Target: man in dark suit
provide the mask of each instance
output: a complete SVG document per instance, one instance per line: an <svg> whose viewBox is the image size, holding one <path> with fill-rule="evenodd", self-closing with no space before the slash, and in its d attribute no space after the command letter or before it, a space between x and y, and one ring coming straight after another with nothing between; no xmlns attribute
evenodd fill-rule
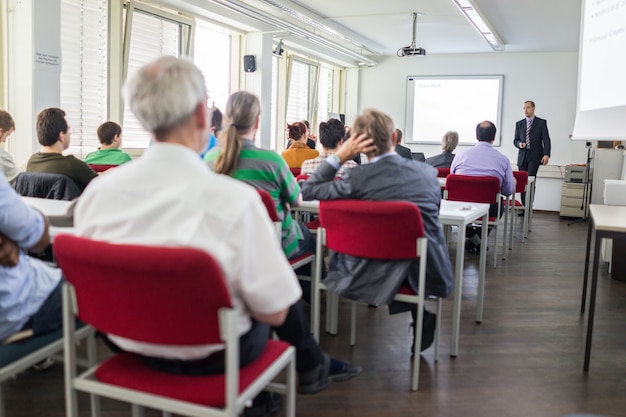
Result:
<svg viewBox="0 0 626 417"><path fill-rule="evenodd" d="M551 150L551 143L548 131L546 120L535 116L535 103L532 101L526 101L523 108L526 117L516 123L514 139L514 146L519 148L517 165L519 170L523 171L527 171L529 176L536 176L539 166L548 164ZM522 193L522 200L525 204L525 193Z"/></svg>
<svg viewBox="0 0 626 417"><path fill-rule="evenodd" d="M408 159L413 159L412 154L410 148L404 146L400 144L402 139L402 131L399 129L395 129L396 136L395 147L395 151L401 156Z"/></svg>
<svg viewBox="0 0 626 417"><path fill-rule="evenodd" d="M407 201L416 204L421 212L428 241L427 252L426 293L442 297L449 295L452 288L453 276L441 225L438 217L441 195L436 169L427 164L404 158L392 151L396 136L391 118L380 111L368 109L356 119L352 127L352 135L335 154L328 157L308 180L302 184L302 193L305 200L355 199L381 201ZM393 280L398 284L407 279L412 288L417 291L417 261L386 261L357 258L336 253L331 259L328 275L324 281L329 287L333 286L331 281L339 282L342 278L354 282L367 282L368 277L386 276L385 284ZM334 180L336 172L342 164L360 153L366 153L369 163L347 170L341 179ZM378 279L379 288L365 285L367 289L359 300L375 304L380 301L366 298L370 296L380 297L385 290L391 298L394 292L385 285L383 289ZM423 350L429 346L427 333L429 328L434 333L434 314L426 314L424 323L432 319L432 326L424 326ZM394 312L405 311L400 308ZM391 284L394 289L399 287ZM351 287L350 292L355 293Z"/></svg>

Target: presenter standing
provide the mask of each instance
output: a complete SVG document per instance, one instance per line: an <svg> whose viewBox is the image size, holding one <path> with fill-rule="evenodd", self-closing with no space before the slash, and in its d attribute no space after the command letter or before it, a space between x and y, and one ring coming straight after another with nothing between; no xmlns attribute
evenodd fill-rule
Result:
<svg viewBox="0 0 626 417"><path fill-rule="evenodd" d="M539 165L547 165L549 161L551 149L551 143L548 131L546 120L535 116L535 103L532 101L525 101L523 108L525 118L516 122L514 140L514 146L519 149L517 165L519 170L523 171L527 171L529 176L536 176ZM522 193L522 201L525 205L525 193Z"/></svg>

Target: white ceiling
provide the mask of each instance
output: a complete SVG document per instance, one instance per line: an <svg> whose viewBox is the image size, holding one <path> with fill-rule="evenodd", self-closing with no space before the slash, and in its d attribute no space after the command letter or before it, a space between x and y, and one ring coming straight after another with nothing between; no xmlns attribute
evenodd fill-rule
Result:
<svg viewBox="0 0 626 417"><path fill-rule="evenodd" d="M399 48L410 45L412 36L412 13L418 11L416 45L426 49L427 54L472 53L494 52L455 6L453 0L244 0L243 3L254 5L272 14L287 19L291 18L276 6L280 5L303 12L312 18L330 26L382 55L394 55ZM581 0L474 0L505 44L505 52L527 52L578 51ZM367 55L372 55L367 50L360 50ZM359 50L352 45L352 49Z"/></svg>

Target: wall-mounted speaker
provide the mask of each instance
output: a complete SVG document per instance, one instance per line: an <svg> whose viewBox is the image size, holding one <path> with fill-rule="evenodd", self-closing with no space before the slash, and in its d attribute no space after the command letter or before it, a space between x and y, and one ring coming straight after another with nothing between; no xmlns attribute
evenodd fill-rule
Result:
<svg viewBox="0 0 626 417"><path fill-rule="evenodd" d="M243 63L244 72L255 72L256 70L256 56L254 55L246 55L242 58L244 58Z"/></svg>

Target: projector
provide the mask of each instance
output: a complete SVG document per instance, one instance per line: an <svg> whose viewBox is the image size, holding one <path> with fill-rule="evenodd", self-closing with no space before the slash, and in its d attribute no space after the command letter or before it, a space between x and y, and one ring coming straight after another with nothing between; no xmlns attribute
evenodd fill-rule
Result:
<svg viewBox="0 0 626 417"><path fill-rule="evenodd" d="M402 48L397 52L399 52L398 56L415 56L413 55L421 56L425 56L427 51L423 48L417 48L414 46L408 46L403 48Z"/></svg>

